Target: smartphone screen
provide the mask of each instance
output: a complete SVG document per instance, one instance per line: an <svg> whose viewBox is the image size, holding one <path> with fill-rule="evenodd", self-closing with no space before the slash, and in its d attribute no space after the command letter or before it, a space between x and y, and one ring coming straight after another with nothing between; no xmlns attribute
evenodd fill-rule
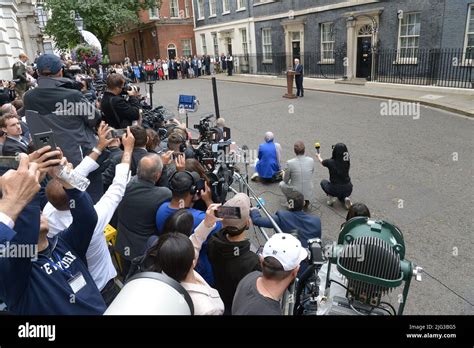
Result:
<svg viewBox="0 0 474 348"><path fill-rule="evenodd" d="M240 207L221 206L220 205L215 212L216 217L226 219L241 219L241 211Z"/></svg>
<svg viewBox="0 0 474 348"><path fill-rule="evenodd" d="M126 135L126 129L114 129L116 130L112 130L111 134L113 138L121 138L125 133Z"/></svg>

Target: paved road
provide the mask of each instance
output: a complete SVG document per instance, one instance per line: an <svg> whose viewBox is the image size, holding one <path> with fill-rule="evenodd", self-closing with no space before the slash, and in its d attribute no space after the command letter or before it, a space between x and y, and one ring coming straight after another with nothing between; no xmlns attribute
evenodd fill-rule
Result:
<svg viewBox="0 0 474 348"><path fill-rule="evenodd" d="M281 97L285 90L281 88L218 81L220 112L232 130L233 140L255 150L262 141L265 131L272 130L283 147L283 161L293 157L292 146L296 140L303 140L309 149L315 141L320 141L323 158L330 157L331 145L340 142L346 143L351 154L351 175L354 186L352 200L366 203L374 216L394 222L404 233L408 259L423 267L430 275L424 275L423 283L413 282L404 314L474 314L474 237L474 169L474 120L421 106L419 120L412 116L381 116L383 100L307 91L304 99L290 100ZM154 101L171 108L176 108L179 94L195 94L201 102L198 115L190 115L191 124L199 119L199 114L214 111L211 81L197 80L161 81L155 86ZM339 225L344 221L346 211L338 202L332 209L325 205L325 196L319 186L320 180L328 177L327 170L317 165L314 177L316 200L312 206L314 214L318 214L322 220L324 241L331 241L337 238ZM254 184L256 191L262 192L270 210L275 212L283 201L277 185ZM395 290L391 297L396 299L402 288Z"/></svg>

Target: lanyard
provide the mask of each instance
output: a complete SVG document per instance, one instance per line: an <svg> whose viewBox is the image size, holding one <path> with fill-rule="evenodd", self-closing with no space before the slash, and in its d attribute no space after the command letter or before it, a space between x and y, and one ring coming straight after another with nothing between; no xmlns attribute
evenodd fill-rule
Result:
<svg viewBox="0 0 474 348"><path fill-rule="evenodd" d="M72 279L73 275L71 271L64 268L61 262L61 259L57 253L52 252L52 257L53 255L56 260L57 259L56 263L55 260L51 257L52 258L48 258L48 263L55 269L59 268L60 271L65 273L71 277Z"/></svg>

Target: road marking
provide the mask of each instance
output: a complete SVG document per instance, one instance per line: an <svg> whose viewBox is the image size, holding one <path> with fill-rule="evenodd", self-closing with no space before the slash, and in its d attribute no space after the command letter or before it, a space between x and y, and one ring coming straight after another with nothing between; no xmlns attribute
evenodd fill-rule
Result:
<svg viewBox="0 0 474 348"><path fill-rule="evenodd" d="M422 98L432 100L436 100L444 97L445 96L437 95L430 94L420 97Z"/></svg>

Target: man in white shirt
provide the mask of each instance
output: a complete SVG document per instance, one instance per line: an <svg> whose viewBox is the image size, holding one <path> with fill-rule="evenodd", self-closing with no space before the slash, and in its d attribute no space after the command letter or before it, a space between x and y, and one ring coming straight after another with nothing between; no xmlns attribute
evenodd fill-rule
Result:
<svg viewBox="0 0 474 348"><path fill-rule="evenodd" d="M98 221L86 255L89 271L108 306L119 292L114 282L117 273L113 264L104 234L104 229L110 221L116 209L123 197L129 178L131 156L134 146L134 138L128 127L127 132L122 139L124 150L121 163L117 165L113 182L103 196L94 206L98 216ZM68 227L72 221L72 216L69 210L71 202L68 201L64 191L56 181L52 180L47 186L46 191L49 203L45 206L43 213L48 219L50 236L58 233ZM75 169L78 174L86 176L100 166L95 162L99 155L112 140L107 140L106 136L110 131L105 123L102 123L98 131L99 137L99 143L92 153L81 162Z"/></svg>

